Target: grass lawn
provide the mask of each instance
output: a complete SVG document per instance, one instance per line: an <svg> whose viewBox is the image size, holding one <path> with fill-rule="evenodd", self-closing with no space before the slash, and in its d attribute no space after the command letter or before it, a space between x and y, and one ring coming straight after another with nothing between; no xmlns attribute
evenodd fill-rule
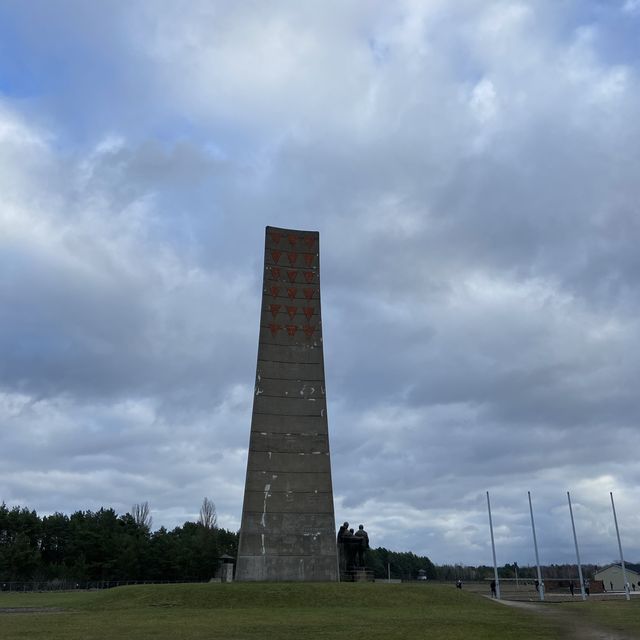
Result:
<svg viewBox="0 0 640 640"><path fill-rule="evenodd" d="M159 585L122 587L108 591L30 594L0 594L0 608L58 608L56 612L0 613L0 635L3 640L18 638L40 638L68 640L97 638L176 639L217 638L233 639L256 638L297 638L398 639L432 637L446 639L497 638L501 640L560 637L550 621L540 620L536 615L504 607L473 594L459 591L449 586L364 584L241 584Z"/></svg>
<svg viewBox="0 0 640 640"><path fill-rule="evenodd" d="M226 584L152 585L121 587L105 591L53 593L0 593L0 609L25 608L41 608L45 611L0 613L0 636L3 640L44 638L54 640L133 638L143 640L219 638L227 640L251 638L270 639L328 639L355 640L424 638L429 637L445 640L480 639L519 640L568 637L555 619L500 605L476 594L460 591L450 586L415 584L245 584ZM599 619L609 614L603 611Z"/></svg>
<svg viewBox="0 0 640 640"><path fill-rule="evenodd" d="M624 633L632 637L640 638L640 598L634 597L628 602L622 597L618 600L595 600L585 603L566 603L560 605L562 612L572 612L580 616L583 622L596 624L613 632Z"/></svg>

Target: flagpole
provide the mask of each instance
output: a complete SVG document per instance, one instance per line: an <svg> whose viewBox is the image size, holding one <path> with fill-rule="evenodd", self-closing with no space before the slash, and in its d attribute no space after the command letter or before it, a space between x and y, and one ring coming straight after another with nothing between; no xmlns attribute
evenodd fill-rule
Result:
<svg viewBox="0 0 640 640"><path fill-rule="evenodd" d="M572 526L577 562L581 592L582 599L585 600L586 598L580 558L578 545L573 515L571 502L569 490L567 493L568 501Z"/></svg>
<svg viewBox="0 0 640 640"><path fill-rule="evenodd" d="M490 501L488 490L486 493L487 499L488 510L490 529L492 549L494 569L494 578L496 585L496 595L497 599L501 599L499 580L496 557L494 537L492 521Z"/></svg>
<svg viewBox="0 0 640 640"><path fill-rule="evenodd" d="M616 513L612 491L610 495L614 519L616 531L621 563L623 578L623 585L625 593L626 598L629 602L630 596L626 574L626 570L623 557L623 554L620 537Z"/></svg>
<svg viewBox="0 0 640 640"><path fill-rule="evenodd" d="M536 561L538 582L539 586L538 588L540 600L544 602L544 583L542 579L538 550L535 526L533 513L532 506L531 495L529 490L528 493L528 498L530 510L531 522L533 537Z"/></svg>

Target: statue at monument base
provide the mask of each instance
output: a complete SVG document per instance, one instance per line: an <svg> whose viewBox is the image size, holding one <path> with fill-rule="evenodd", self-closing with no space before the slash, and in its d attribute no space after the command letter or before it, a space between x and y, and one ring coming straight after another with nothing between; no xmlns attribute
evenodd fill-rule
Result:
<svg viewBox="0 0 640 640"><path fill-rule="evenodd" d="M338 531L337 540L339 559L340 572L343 580L352 581L366 581L370 579L366 564L366 550L369 549L369 537L361 523L357 532L349 528L349 523L345 521Z"/></svg>

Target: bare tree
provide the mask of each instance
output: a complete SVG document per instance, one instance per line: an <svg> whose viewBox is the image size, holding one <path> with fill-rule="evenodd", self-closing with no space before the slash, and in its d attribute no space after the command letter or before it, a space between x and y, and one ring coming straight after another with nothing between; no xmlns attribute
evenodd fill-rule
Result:
<svg viewBox="0 0 640 640"><path fill-rule="evenodd" d="M205 529L213 529L217 527L217 517L216 508L214 502L207 497L204 497L200 511L199 522Z"/></svg>
<svg viewBox="0 0 640 640"><path fill-rule="evenodd" d="M152 518L150 514L150 510L149 503L146 501L142 503L133 504L132 509L132 515L137 525L145 528L149 531L151 530L152 522Z"/></svg>

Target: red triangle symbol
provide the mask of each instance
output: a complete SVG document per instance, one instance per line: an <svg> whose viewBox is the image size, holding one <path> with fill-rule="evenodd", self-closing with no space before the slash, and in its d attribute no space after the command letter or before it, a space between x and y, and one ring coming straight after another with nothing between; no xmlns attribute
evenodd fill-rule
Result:
<svg viewBox="0 0 640 640"><path fill-rule="evenodd" d="M280 304L270 304L270 311L273 317L274 319L278 313L281 306Z"/></svg>
<svg viewBox="0 0 640 640"><path fill-rule="evenodd" d="M305 298L309 300L312 299L315 291L311 288L304 288L304 294Z"/></svg>
<svg viewBox="0 0 640 640"><path fill-rule="evenodd" d="M291 246L295 246L295 243L296 245L298 239L296 235L294 234L289 234L288 237L289 242Z"/></svg>
<svg viewBox="0 0 640 640"><path fill-rule="evenodd" d="M287 306L287 312L291 320L292 319L293 319L297 312L297 307L293 306Z"/></svg>
<svg viewBox="0 0 640 640"><path fill-rule="evenodd" d="M289 336L295 336L297 329L297 325L286 325L287 332Z"/></svg>
<svg viewBox="0 0 640 640"><path fill-rule="evenodd" d="M273 279L279 279L281 274L281 271L279 267L272 267L271 271Z"/></svg>
<svg viewBox="0 0 640 640"><path fill-rule="evenodd" d="M307 337L311 337L313 335L315 328L311 325L306 325L304 326L303 327L304 333L305 333Z"/></svg>
<svg viewBox="0 0 640 640"><path fill-rule="evenodd" d="M282 235L280 232L272 231L270 235L273 242L278 245L281 239Z"/></svg>
<svg viewBox="0 0 640 640"><path fill-rule="evenodd" d="M278 286L271 286L270 288L270 292L273 297L278 297L279 295L280 287Z"/></svg>
<svg viewBox="0 0 640 640"><path fill-rule="evenodd" d="M292 283L296 281L298 271L296 270L288 270L287 273L288 278L291 283L292 281Z"/></svg>
<svg viewBox="0 0 640 640"><path fill-rule="evenodd" d="M297 260L298 254L297 252L288 252L287 255L290 265L294 266Z"/></svg>
<svg viewBox="0 0 640 640"><path fill-rule="evenodd" d="M314 276L315 275L313 271L305 271L304 274L305 280L308 284L309 283L313 282Z"/></svg>
<svg viewBox="0 0 640 640"><path fill-rule="evenodd" d="M306 244L309 248L313 248L315 244L315 237L311 235L309 235L304 238L305 245Z"/></svg>
<svg viewBox="0 0 640 640"><path fill-rule="evenodd" d="M304 315L306 316L308 320L310 320L312 316L314 311L313 307L304 307L303 310Z"/></svg>
<svg viewBox="0 0 640 640"><path fill-rule="evenodd" d="M292 299L296 298L297 292L297 288L293 287L289 287L291 288L287 288L288 297Z"/></svg>
<svg viewBox="0 0 640 640"><path fill-rule="evenodd" d="M276 323L272 323L268 326L270 327L271 335L274 336L276 335L278 331L282 328L281 325L275 324Z"/></svg>
<svg viewBox="0 0 640 640"><path fill-rule="evenodd" d="M304 261L307 266L310 267L312 266L315 258L315 254L304 254Z"/></svg>

